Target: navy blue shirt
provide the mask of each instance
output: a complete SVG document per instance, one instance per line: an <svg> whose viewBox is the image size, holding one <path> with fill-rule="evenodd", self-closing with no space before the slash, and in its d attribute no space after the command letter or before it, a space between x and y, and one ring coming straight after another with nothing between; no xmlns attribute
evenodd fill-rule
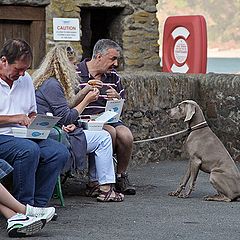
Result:
<svg viewBox="0 0 240 240"><path fill-rule="evenodd" d="M85 109L82 113L84 115L92 115L101 113L105 111L106 101L106 91L109 87L110 86L114 88L120 95L124 100L125 96L125 91L122 85L120 76L117 73L114 69L110 72L102 75L101 80L104 84L103 88L100 89L100 95L97 101L90 103ZM79 76L80 86L82 88L86 85L89 80L94 79L89 73L86 63L88 61L90 61L90 59L84 59L81 63L77 65L77 72Z"/></svg>
<svg viewBox="0 0 240 240"><path fill-rule="evenodd" d="M58 80L52 77L48 79L47 79L36 92L37 112L41 114L45 114L48 112L52 113L55 116L61 117L60 121L59 122L60 125L66 125L74 123L77 119L78 119L79 115L77 110L73 108L69 108L67 101L64 94L64 91L61 85L58 81Z"/></svg>
<svg viewBox="0 0 240 240"><path fill-rule="evenodd" d="M62 125L66 125L71 124L76 122L79 116L78 111L74 108L70 108L67 101L65 97L63 88L60 83L56 78L52 77L45 81L36 91L37 112L41 114L46 114L44 113L51 112L55 116L61 117L58 124ZM75 170L83 170L85 167L86 161L85 163L86 158L87 144L85 136L83 130L80 126L72 132L67 133L71 147L69 150L71 154L71 157L65 166L64 171Z"/></svg>

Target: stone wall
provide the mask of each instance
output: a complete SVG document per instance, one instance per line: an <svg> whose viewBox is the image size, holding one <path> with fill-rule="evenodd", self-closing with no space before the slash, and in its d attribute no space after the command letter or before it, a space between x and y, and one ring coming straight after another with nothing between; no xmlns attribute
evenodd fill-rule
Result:
<svg viewBox="0 0 240 240"><path fill-rule="evenodd" d="M52 18L79 18L80 22L80 33L82 37L81 15L80 17L81 8L88 9L108 9L110 12L117 9L119 10L113 13L112 20L107 29L109 37L110 38L118 42L123 48L123 61L121 65L123 69L161 70L160 69L159 47L157 42L159 38L158 27L158 22L156 15L157 10L156 8L157 0L148 0L144 1L140 0L121 0L117 1L111 0L40 0L0 0L0 5L12 5L37 6L46 7L46 45L47 51L53 46L61 42L57 41L53 41L53 27ZM71 44L76 51L79 59L81 59L83 50L80 38L80 42L62 42L65 44Z"/></svg>
<svg viewBox="0 0 240 240"><path fill-rule="evenodd" d="M236 75L216 74L199 75L177 74L173 74L154 72L138 72L134 73L121 72L124 84L126 86L127 96L123 118L132 131L135 139L136 140L151 138L183 130L187 126L182 122L177 122L168 119L165 109L172 107L183 100L192 99L196 101L202 108L209 124L212 129L225 145L234 159L239 160L240 156L240 135L239 131L240 121L240 77ZM183 143L187 135L182 134L177 136L171 137L161 140L134 144L133 160L132 165L137 165L151 161L174 160L179 160L186 159L187 157L183 147Z"/></svg>
<svg viewBox="0 0 240 240"><path fill-rule="evenodd" d="M34 6L44 6L50 3L50 0L40 0L42 1L36 0L1 0L0 3L2 5L17 5Z"/></svg>
<svg viewBox="0 0 240 240"><path fill-rule="evenodd" d="M78 6L76 5L75 0L51 0L49 5L47 6L46 11L46 43L47 51L56 44L71 44L71 45L76 51L79 58L81 58L82 50L82 48L80 42L64 42L54 41L53 38L53 18L80 18L80 10Z"/></svg>
<svg viewBox="0 0 240 240"><path fill-rule="evenodd" d="M122 45L123 49L124 69L133 69L131 68L143 69L160 70L159 64L160 60L158 52L159 52L159 47L157 42L159 37L158 28L158 22L156 16L156 8L157 0L148 0L144 1L138 0L124 0L120 1L106 0L101 1L95 0L90 1L88 0L51 0L51 4L47 8L47 48L51 47L53 44L57 44L53 41L52 17L68 17L79 18L81 23L80 13L81 11L81 7L88 8L86 7L103 8L122 9L118 16L116 18L109 30L111 38L115 40ZM78 52L79 56L82 54L82 45L78 42L70 42Z"/></svg>

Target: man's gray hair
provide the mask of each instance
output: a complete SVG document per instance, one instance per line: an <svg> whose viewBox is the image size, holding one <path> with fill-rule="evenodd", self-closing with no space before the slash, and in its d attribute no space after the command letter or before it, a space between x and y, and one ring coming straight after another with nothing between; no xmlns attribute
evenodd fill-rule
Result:
<svg viewBox="0 0 240 240"><path fill-rule="evenodd" d="M95 59L97 55L97 54L101 54L102 55L106 54L109 49L114 49L120 53L121 53L122 49L117 43L112 40L108 39L101 39L97 41L95 45L94 45L92 58Z"/></svg>

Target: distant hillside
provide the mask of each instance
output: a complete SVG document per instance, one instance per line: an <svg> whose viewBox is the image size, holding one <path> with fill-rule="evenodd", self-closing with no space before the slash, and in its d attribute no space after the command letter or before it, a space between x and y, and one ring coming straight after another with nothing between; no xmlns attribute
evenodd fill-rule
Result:
<svg viewBox="0 0 240 240"><path fill-rule="evenodd" d="M177 15L191 15L196 14L204 16L207 22L208 40L208 48L217 48L221 50L240 49L240 0L176 0L159 0L157 5L158 9L157 17L158 17L160 24L159 29L160 33L160 45L162 40L163 24L165 20L168 16Z"/></svg>

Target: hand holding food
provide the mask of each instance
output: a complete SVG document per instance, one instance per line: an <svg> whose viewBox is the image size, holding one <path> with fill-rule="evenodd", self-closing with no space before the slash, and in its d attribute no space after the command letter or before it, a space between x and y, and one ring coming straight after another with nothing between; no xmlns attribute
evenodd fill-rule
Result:
<svg viewBox="0 0 240 240"><path fill-rule="evenodd" d="M86 101L89 103L97 100L99 96L99 90L96 88L94 88L94 90L88 92L88 93L85 97Z"/></svg>

